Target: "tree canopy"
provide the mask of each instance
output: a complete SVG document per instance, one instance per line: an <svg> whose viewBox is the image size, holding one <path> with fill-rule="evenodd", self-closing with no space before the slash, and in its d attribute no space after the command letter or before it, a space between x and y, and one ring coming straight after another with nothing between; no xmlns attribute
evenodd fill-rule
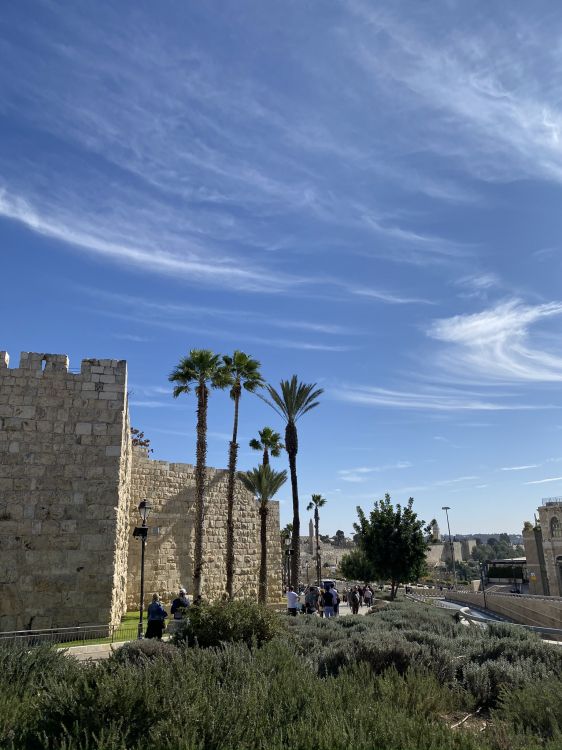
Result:
<svg viewBox="0 0 562 750"><path fill-rule="evenodd" d="M398 586L402 583L419 578L425 572L427 544L424 523L413 510L413 498L410 498L405 506L399 504L393 505L389 493L384 499L376 502L368 517L360 507L357 508L358 522L354 526L358 536L358 545L372 568L373 577L380 580L391 580L391 598L395 597Z"/></svg>

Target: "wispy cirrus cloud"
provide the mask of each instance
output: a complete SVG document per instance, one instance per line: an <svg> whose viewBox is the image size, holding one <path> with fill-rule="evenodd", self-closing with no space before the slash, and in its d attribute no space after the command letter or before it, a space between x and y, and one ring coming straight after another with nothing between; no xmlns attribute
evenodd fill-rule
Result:
<svg viewBox="0 0 562 750"><path fill-rule="evenodd" d="M409 461L399 461L393 464L389 464L370 467L360 467L349 469L343 469L338 471L338 474L343 481L354 483L361 483L367 481L372 474L392 470L399 470L413 467Z"/></svg>
<svg viewBox="0 0 562 750"><path fill-rule="evenodd" d="M553 477L530 481L525 482L524 484L529 485L535 485L549 483L553 482L562 481L562 476L558 476L560 477Z"/></svg>
<svg viewBox="0 0 562 750"><path fill-rule="evenodd" d="M523 381L558 382L562 379L562 355L555 351L547 351L529 343L531 326L562 315L562 303L556 302L537 305L528 305L519 300L514 299L478 313L459 315L433 322L428 329L428 335L447 346L438 357L438 363L448 371L465 377L471 375L486 381L519 382Z"/></svg>
<svg viewBox="0 0 562 750"><path fill-rule="evenodd" d="M355 385L345 385L339 388L330 390L331 394L334 398L352 403L370 406L379 406L418 410L449 411L491 411L524 410L536 408L547 408L511 402L489 401L490 396L446 388L440 390L427 388L418 390L402 391L373 386Z"/></svg>
<svg viewBox="0 0 562 750"><path fill-rule="evenodd" d="M418 142L442 157L455 157L477 178L493 181L507 181L524 177L537 177L562 182L562 110L543 80L544 70L560 72L562 66L554 51L557 47L555 31L544 23L538 35L533 25L524 23L517 14L504 13L501 26L488 17L471 18L473 33L467 32L465 23L452 30L448 26L446 35L441 33L446 15L435 9L426 11L426 16L433 16L433 23L416 24L414 16L407 20L394 8L375 9L367 3L355 2L351 7L363 23L361 30L348 31L347 37L358 63L381 87L392 82L396 99L408 108L421 107L429 117L416 119L431 126L417 128ZM519 49L524 47L529 65L520 65ZM518 40L517 50L513 44L514 35Z"/></svg>
<svg viewBox="0 0 562 750"><path fill-rule="evenodd" d="M536 468L540 465L538 464L527 464L529 465L524 465L508 467L501 467L500 470L505 472L522 471Z"/></svg>

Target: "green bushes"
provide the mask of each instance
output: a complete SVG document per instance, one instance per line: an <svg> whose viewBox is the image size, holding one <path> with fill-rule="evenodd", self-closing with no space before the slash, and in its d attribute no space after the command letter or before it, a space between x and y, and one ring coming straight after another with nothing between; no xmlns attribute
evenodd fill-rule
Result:
<svg viewBox="0 0 562 750"><path fill-rule="evenodd" d="M282 620L276 614L264 606L248 601L238 601L234 600L212 604L203 604L191 607L181 628L174 637L174 643L185 642L189 645L197 645L204 648L232 642L241 642L259 646L283 632Z"/></svg>
<svg viewBox="0 0 562 750"><path fill-rule="evenodd" d="M7 750L231 750L295 749L314 750L419 748L425 750L560 750L562 743L562 649L545 646L535 636L500 628L490 633L457 625L448 613L399 602L373 616L330 620L308 617L273 619L279 634L268 641L252 614L239 629L226 627L232 610L204 608L197 622L203 643L208 647L213 625L218 646L205 648L148 641L128 644L104 662L84 665L49 649L16 650L0 647L0 747ZM470 731L470 721L455 731L450 726L479 705L489 724L484 732ZM241 642L225 642L239 636Z"/></svg>

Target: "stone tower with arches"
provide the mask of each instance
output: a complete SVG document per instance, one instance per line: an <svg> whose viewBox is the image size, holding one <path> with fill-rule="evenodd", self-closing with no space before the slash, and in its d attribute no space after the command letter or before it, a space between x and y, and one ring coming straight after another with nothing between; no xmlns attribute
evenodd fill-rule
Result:
<svg viewBox="0 0 562 750"><path fill-rule="evenodd" d="M538 517L534 526L527 523L523 532L527 559L527 566L529 573L531 593L555 596L562 596L562 497L543 498L543 503L538 509Z"/></svg>

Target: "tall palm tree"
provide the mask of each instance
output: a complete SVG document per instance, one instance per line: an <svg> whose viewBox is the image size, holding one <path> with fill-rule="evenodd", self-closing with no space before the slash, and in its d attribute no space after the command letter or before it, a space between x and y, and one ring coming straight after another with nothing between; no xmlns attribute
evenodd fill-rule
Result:
<svg viewBox="0 0 562 750"><path fill-rule="evenodd" d="M319 508L324 506L328 501L319 494L313 494L310 502L307 507L308 511L314 510L315 535L316 541L316 568L318 585L320 588L321 582L321 566L319 542Z"/></svg>
<svg viewBox="0 0 562 750"><path fill-rule="evenodd" d="M181 358L169 377L169 381L175 384L173 391L174 398L187 393L194 387L197 398L197 432L195 477L196 489L196 511L193 562L193 596L201 596L203 559L203 537L206 479L207 433L207 416L209 388L224 388L226 384L226 373L220 356L209 350L192 349L188 355Z"/></svg>
<svg viewBox="0 0 562 750"><path fill-rule="evenodd" d="M228 375L228 384L230 388L230 396L234 403L234 417L232 438L230 442L229 451L227 494L227 533L226 556L226 592L231 600L233 596L234 580L234 498L238 447L237 438L240 400L243 390L252 393L264 386L264 381L259 371L260 362L250 357L243 352L236 350L232 357L228 356L223 357L224 366Z"/></svg>
<svg viewBox="0 0 562 750"><path fill-rule="evenodd" d="M269 465L269 456L278 457L284 448L280 434L269 427L265 427L258 432L259 438L250 440L249 445L252 450L263 451L262 465Z"/></svg>
<svg viewBox="0 0 562 750"><path fill-rule="evenodd" d="M252 493L259 503L260 522L260 564L258 598L259 603L265 604L267 600L267 528L268 504L286 481L288 473L284 470L279 472L273 471L269 465L261 465L247 472L240 472L238 476L246 488Z"/></svg>
<svg viewBox="0 0 562 750"><path fill-rule="evenodd" d="M296 587L298 583L300 560L300 524L298 486L296 466L296 458L298 451L298 437L296 423L298 419L318 405L318 399L323 392L322 388L317 388L317 383L307 384L299 382L297 376L293 375L290 381L281 381L279 392L271 386L266 386L270 398L261 397L285 420L285 447L288 455L291 481L293 508L293 519L292 542L293 554L291 558L291 584Z"/></svg>

